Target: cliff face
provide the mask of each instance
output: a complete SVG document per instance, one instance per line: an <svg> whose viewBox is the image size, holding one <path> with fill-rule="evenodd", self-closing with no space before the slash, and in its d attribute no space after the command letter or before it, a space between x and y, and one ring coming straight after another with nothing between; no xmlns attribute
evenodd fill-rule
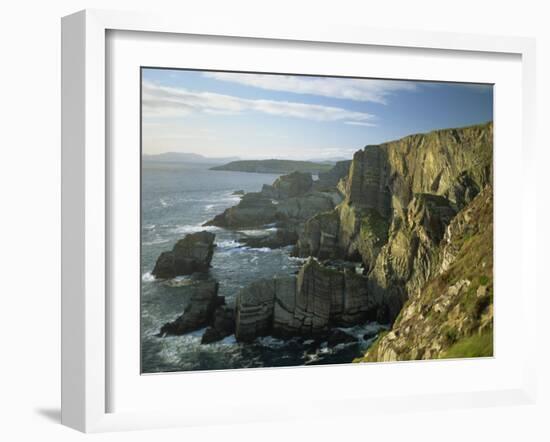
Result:
<svg viewBox="0 0 550 442"><path fill-rule="evenodd" d="M236 337L238 341L249 342L259 336L270 335L285 338L294 336L309 337L326 337L333 326L349 326L363 322L375 312L376 305L372 297L367 294L366 278L349 271L340 271L325 267L313 259L309 259L295 276L259 280L241 290L236 298Z"/></svg>
<svg viewBox="0 0 550 442"><path fill-rule="evenodd" d="M492 182L492 149L493 123L458 129L439 130L426 134L412 135L399 140L365 148L355 153L346 178L340 182L339 189L344 192L344 200L332 212L318 215L307 221L296 245L295 254L299 256L315 256L321 258L343 258L362 262L369 277L369 290L382 300L379 318L392 322L411 291L423 285L436 262L436 249L445 228L456 212L472 201L479 191Z"/></svg>
<svg viewBox="0 0 550 442"><path fill-rule="evenodd" d="M396 320L391 331L378 339L361 360L367 362L462 357L492 356L493 306L493 187L487 186L472 202L458 213L448 226L434 260L431 274L426 284L414 290Z"/></svg>

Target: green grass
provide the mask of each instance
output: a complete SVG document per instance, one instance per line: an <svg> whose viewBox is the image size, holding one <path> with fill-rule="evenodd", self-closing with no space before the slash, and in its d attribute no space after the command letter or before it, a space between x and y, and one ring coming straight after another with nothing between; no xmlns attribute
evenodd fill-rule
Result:
<svg viewBox="0 0 550 442"><path fill-rule="evenodd" d="M234 161L224 165L212 167L209 170L218 170L263 173L280 173L284 174L296 171L316 174L320 172L327 172L333 168L333 164L325 163L318 163L306 161L281 160L275 159L269 159L267 160L252 160Z"/></svg>
<svg viewBox="0 0 550 442"><path fill-rule="evenodd" d="M480 334L478 334L467 337L460 340L454 344L439 357L443 359L458 358L488 357L493 356L493 332L491 330Z"/></svg>

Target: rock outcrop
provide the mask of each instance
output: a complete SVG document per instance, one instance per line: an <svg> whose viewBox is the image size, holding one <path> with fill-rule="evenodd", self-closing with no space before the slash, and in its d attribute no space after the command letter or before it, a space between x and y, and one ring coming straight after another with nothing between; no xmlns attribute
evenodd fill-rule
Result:
<svg viewBox="0 0 550 442"><path fill-rule="evenodd" d="M243 195L239 203L235 206L229 208L204 224L206 226L214 226L232 229L243 228L257 227L272 223L276 220L276 206L271 198L266 196L260 192L250 192Z"/></svg>
<svg viewBox="0 0 550 442"><path fill-rule="evenodd" d="M492 182L492 147L493 127L491 123L458 129L439 130L426 134L412 135L399 140L379 145L368 146L354 154L347 177L337 186L344 192L344 201L334 209L339 221L337 239L338 247L334 247L336 257L343 255L349 259L363 261L366 267L370 269L387 238L388 231L394 217L404 218L410 202L419 193L438 195L446 198L456 210L462 209L484 187ZM299 256L318 256L319 250L309 246L320 242L319 229L307 225L317 221L311 220L306 223L295 253Z"/></svg>
<svg viewBox="0 0 550 442"><path fill-rule="evenodd" d="M257 337L271 334L278 337L287 338L294 336L309 337L327 336L331 327L340 326L349 326L363 322L377 311L376 300L369 297L366 287L366 278L351 272L343 272L325 267L313 259L309 259L303 266L297 276L260 280L243 289L237 296L236 307L236 338L240 341L249 342Z"/></svg>
<svg viewBox="0 0 550 442"><path fill-rule="evenodd" d="M188 275L197 272L204 272L208 271L215 247L214 242L215 234L205 231L189 234L175 244L172 250L164 252L158 258L152 273L157 278L165 279L183 275Z"/></svg>
<svg viewBox="0 0 550 442"><path fill-rule="evenodd" d="M427 282L412 292L389 333L383 334L360 361L379 361L488 356L492 356L493 319L493 191L491 186L487 186L464 208L454 217L445 230ZM434 231L439 235L441 230L437 227Z"/></svg>
<svg viewBox="0 0 550 442"><path fill-rule="evenodd" d="M264 185L261 192L245 193L237 205L229 208L209 221L204 225L223 227L232 229L258 227L275 223L288 230L295 232L299 231L305 221L321 211L331 210L343 200L340 194L335 188L322 192L314 190L312 176L308 173L295 172L280 177L271 185Z"/></svg>
<svg viewBox="0 0 550 442"><path fill-rule="evenodd" d="M184 312L173 321L165 324L160 329L159 336L172 335L181 335L204 327L212 323L215 310L224 304L224 298L218 295L218 283L215 281L202 281L191 286L192 292L185 308Z"/></svg>
<svg viewBox="0 0 550 442"><path fill-rule="evenodd" d="M215 342L233 334L235 330L235 321L234 308L226 305L220 305L214 312L212 322L203 335L201 341L202 344L207 344Z"/></svg>
<svg viewBox="0 0 550 442"><path fill-rule="evenodd" d="M343 259L361 261L369 277L369 294L384 299L378 316L379 320L393 321L411 292L425 283L437 256L436 251L444 230L457 211L472 201L480 190L492 182L492 123L459 129L440 130L421 135L412 135L396 141L367 147L355 153L349 168L349 175L338 184L345 198L332 212L320 213L305 222L293 254L302 257L313 256L323 259Z"/></svg>
<svg viewBox="0 0 550 442"><path fill-rule="evenodd" d="M301 196L305 194L311 190L313 184L313 180L310 173L294 172L287 175L284 175L276 179L273 185L264 185L261 193L267 197L278 200Z"/></svg>
<svg viewBox="0 0 550 442"><path fill-rule="evenodd" d="M424 285L439 262L438 250L439 244L443 237L446 228L456 213L450 201L441 196L425 194L418 194L411 200L405 218L394 217L388 236L388 240L377 256L369 276L369 291L384 299L384 311L380 312L379 318L384 322L393 322L410 294Z"/></svg>

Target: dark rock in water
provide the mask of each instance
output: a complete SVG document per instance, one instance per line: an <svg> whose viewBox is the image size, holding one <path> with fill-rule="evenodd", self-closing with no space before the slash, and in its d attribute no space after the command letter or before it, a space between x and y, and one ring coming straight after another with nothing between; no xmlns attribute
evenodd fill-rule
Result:
<svg viewBox="0 0 550 442"><path fill-rule="evenodd" d="M152 272L153 275L158 278L172 278L181 275L187 275L196 272L207 272L213 255L215 234L205 231L199 232L187 235L176 243L172 250L161 253Z"/></svg>
<svg viewBox="0 0 550 442"><path fill-rule="evenodd" d="M266 236L254 237L247 237L240 239L240 242L249 247L256 248L261 248L265 247L273 249L284 247L295 244L298 238L298 235L295 231L284 228L277 229L277 231Z"/></svg>
<svg viewBox="0 0 550 442"><path fill-rule="evenodd" d="M212 325L207 328L201 340L201 344L206 344L218 341L234 333L235 331L235 321L234 308L226 305L220 305L215 311L213 316Z"/></svg>
<svg viewBox="0 0 550 442"><path fill-rule="evenodd" d="M255 282L244 288L239 292L236 302L236 312L235 335L238 341L245 342L252 342L256 337L268 335L271 331L272 327L275 290L275 280L264 279Z"/></svg>
<svg viewBox="0 0 550 442"><path fill-rule="evenodd" d="M234 190L236 191L232 192L232 195L236 196L240 196L245 194L245 191L243 190Z"/></svg>
<svg viewBox="0 0 550 442"><path fill-rule="evenodd" d="M215 281L204 281L193 286L189 302L183 313L174 321L165 324L160 328L159 336L170 335L181 335L201 328L206 326L212 322L216 309L220 306L224 304L224 298L217 295L218 291L218 283Z"/></svg>
<svg viewBox="0 0 550 442"><path fill-rule="evenodd" d="M280 200L304 195L311 190L313 183L311 173L293 172L291 173L280 177L271 185L264 185L262 189L262 194L270 198Z"/></svg>
<svg viewBox="0 0 550 442"><path fill-rule="evenodd" d="M218 330L213 327L209 326L206 330L201 339L201 344L208 344L216 342L222 340L225 336L222 335Z"/></svg>
<svg viewBox="0 0 550 442"><path fill-rule="evenodd" d="M327 342L329 347L334 347L340 344L358 343L357 339L353 336L339 329L334 329L330 334Z"/></svg>

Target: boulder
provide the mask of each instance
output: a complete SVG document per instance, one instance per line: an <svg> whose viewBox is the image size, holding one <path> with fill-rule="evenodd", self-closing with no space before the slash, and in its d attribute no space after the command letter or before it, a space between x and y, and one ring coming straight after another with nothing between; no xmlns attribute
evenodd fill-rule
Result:
<svg viewBox="0 0 550 442"><path fill-rule="evenodd" d="M214 313L218 307L224 304L224 298L217 295L218 291L218 283L215 281L204 281L191 286L192 292L186 307L183 313L173 321L165 324L160 328L159 336L185 334L204 327L211 323L214 317Z"/></svg>
<svg viewBox="0 0 550 442"><path fill-rule="evenodd" d="M180 275L187 275L196 272L204 272L208 271L215 247L214 242L215 234L205 231L189 234L177 242L171 251L163 252L159 257L152 272L155 277L164 279L169 278L173 278Z"/></svg>

